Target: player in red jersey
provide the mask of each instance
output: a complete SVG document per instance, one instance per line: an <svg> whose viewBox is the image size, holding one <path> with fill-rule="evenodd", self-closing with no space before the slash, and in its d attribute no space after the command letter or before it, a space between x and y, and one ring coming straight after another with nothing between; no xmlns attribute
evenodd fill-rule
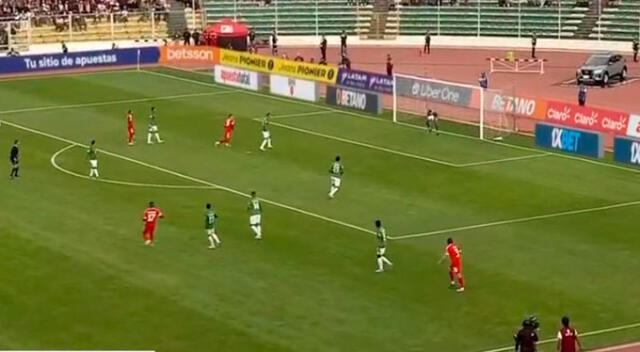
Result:
<svg viewBox="0 0 640 352"><path fill-rule="evenodd" d="M578 352L582 350L580 342L578 338L578 334L576 330L570 326L570 319L566 316L561 319L562 326L558 333L557 338L557 352Z"/></svg>
<svg viewBox="0 0 640 352"><path fill-rule="evenodd" d="M230 113L225 121L224 126L225 131L224 135L225 136L214 144L217 146L220 144L225 144L226 146L230 146L232 134L233 131L235 126L235 117L231 114Z"/></svg>
<svg viewBox="0 0 640 352"><path fill-rule="evenodd" d="M457 278L458 284L457 292L464 292L464 279L462 273L462 253L460 249L454 243L452 238L447 238L447 246L444 254L439 263L443 262L448 256L450 260L449 274L450 280L450 288L456 287L455 278Z"/></svg>
<svg viewBox="0 0 640 352"><path fill-rule="evenodd" d="M145 225L143 232L143 238L145 242L145 245L149 246L153 244L155 233L156 226L159 219L164 217L162 211L155 207L154 202L149 202L149 207L145 211L142 219Z"/></svg>
<svg viewBox="0 0 640 352"><path fill-rule="evenodd" d="M128 138L128 142L129 146L134 144L134 140L135 130L134 125L133 114L131 110L130 109L127 113L127 122Z"/></svg>

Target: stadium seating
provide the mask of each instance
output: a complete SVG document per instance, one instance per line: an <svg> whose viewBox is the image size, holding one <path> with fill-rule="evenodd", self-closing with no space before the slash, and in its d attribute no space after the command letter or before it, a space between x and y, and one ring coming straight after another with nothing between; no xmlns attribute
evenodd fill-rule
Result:
<svg viewBox="0 0 640 352"><path fill-rule="evenodd" d="M629 41L640 38L640 1L623 1L617 6L612 6L604 9L600 21L596 24L590 37L596 39L598 38L606 40L625 40Z"/></svg>
<svg viewBox="0 0 640 352"><path fill-rule="evenodd" d="M247 0L210 0L205 3L208 23L212 23L224 18L233 18L246 23L259 35L265 35L271 32L277 26L279 35L318 35L322 34L333 35L339 34L343 30L350 34L361 33L369 29L371 10L371 6L358 6L352 5L345 0L325 0L321 1L305 0L278 0L277 10L273 4L267 6L262 2Z"/></svg>

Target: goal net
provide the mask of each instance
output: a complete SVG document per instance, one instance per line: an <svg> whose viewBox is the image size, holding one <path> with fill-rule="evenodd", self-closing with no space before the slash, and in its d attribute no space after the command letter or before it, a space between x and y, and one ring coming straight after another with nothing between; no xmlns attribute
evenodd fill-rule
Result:
<svg viewBox="0 0 640 352"><path fill-rule="evenodd" d="M463 133L469 133L483 139L501 139L515 131L515 118L509 114L504 102L509 94L500 90L484 89L476 86L401 74L394 74L393 115L394 122L422 126L426 126L426 117L428 109L437 112L440 121L455 122L457 123L448 125L444 128L454 128Z"/></svg>

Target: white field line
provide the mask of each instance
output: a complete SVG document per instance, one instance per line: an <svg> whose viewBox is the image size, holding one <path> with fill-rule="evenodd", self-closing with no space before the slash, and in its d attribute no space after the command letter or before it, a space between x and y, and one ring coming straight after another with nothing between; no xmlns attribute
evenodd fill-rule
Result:
<svg viewBox="0 0 640 352"><path fill-rule="evenodd" d="M57 105L38 107L27 108L10 110L0 111L0 115L5 114L13 114L29 112L44 111L77 108L83 108L101 106L125 104L126 103L136 103L154 101L170 100L188 98L205 96L209 96L235 93L228 91L218 91L216 92L212 92L194 93L177 95L131 99L86 103L73 104L65 105Z"/></svg>
<svg viewBox="0 0 640 352"><path fill-rule="evenodd" d="M218 84L203 82L153 71L141 70L140 72L186 82L190 82L194 84L232 90L250 95L258 96L274 100L283 101L293 104L310 106L335 112L342 115L349 115L376 121L394 124L389 120L350 111L331 108L308 102L274 96L268 94L239 89L228 88ZM473 140L480 142L488 143L501 146L507 148L516 149L540 153L541 149L534 148L510 144L489 140L482 140L477 137L445 131L439 131L444 135ZM636 173L640 173L640 169L634 169L622 166L597 161L561 153L547 151L548 154L558 157L592 164ZM424 129L424 127L402 122L396 122L395 124L413 128ZM185 72L195 73L190 71Z"/></svg>
<svg viewBox="0 0 640 352"><path fill-rule="evenodd" d="M609 333L614 332L632 329L640 328L640 322L634 323L615 327L592 331L584 333L580 333L580 337L585 337L601 335ZM500 352L513 351L514 349L513 345L509 346L482 351L480 352ZM620 346L615 346L613 347L595 351L594 352L614 351L624 347L629 347L639 345L640 343L632 344ZM556 342L558 338L551 338L539 341L539 344L546 344Z"/></svg>
<svg viewBox="0 0 640 352"><path fill-rule="evenodd" d="M607 352L622 351L626 349L636 348L640 348L640 342L635 342L637 343L632 343L609 347L596 350L592 351L595 352Z"/></svg>
<svg viewBox="0 0 640 352"><path fill-rule="evenodd" d="M111 156L162 172L176 176L180 178L211 187L214 187L242 197L249 198L250 195L238 190L213 183L181 173L137 160L126 156L100 149L101 153ZM369 234L375 234L374 231L358 226L341 221L288 205L263 198L261 198L263 202L269 204L285 209L329 222ZM4 124L12 127L57 140L86 148L87 146L71 140L48 133L10 122L4 121Z"/></svg>
<svg viewBox="0 0 640 352"><path fill-rule="evenodd" d="M330 113L334 113L332 111L322 110L323 111L318 111L302 113L296 113L279 115L275 115L271 116L270 120L287 118L294 117L301 117L308 116L325 115Z"/></svg>
<svg viewBox="0 0 640 352"><path fill-rule="evenodd" d="M535 158L546 157L552 155L549 153L537 153L539 154L534 154L516 157L512 157L485 161L466 163L458 164L458 167L469 167L487 165L507 162L523 160Z"/></svg>
<svg viewBox="0 0 640 352"><path fill-rule="evenodd" d="M518 218L473 225L458 227L427 232L403 235L388 238L395 240L398 240L421 237L427 237L441 234L465 231L475 229L519 223L527 222L546 219L573 215L596 212L639 205L640 205L640 200L635 201L613 204L604 206L559 212L527 217Z"/></svg>
<svg viewBox="0 0 640 352"><path fill-rule="evenodd" d="M214 190L218 187L205 186L187 185L154 184L148 183L141 183L124 181L105 179L103 178L93 179L88 176L73 172L62 167L58 164L56 160L58 156L74 147L79 147L79 145L71 144L53 154L49 161L53 167L62 172L69 175L80 178L97 182L101 182L111 184L128 186L153 188L172 189L207 189Z"/></svg>
<svg viewBox="0 0 640 352"><path fill-rule="evenodd" d="M272 125L291 130L316 136L328 139L330 139L367 148L384 152L433 163L451 167L456 167L459 165L456 164L436 159L429 158L417 155L394 150L366 143L356 141L349 139L334 136L300 128L274 122L269 123Z"/></svg>
<svg viewBox="0 0 640 352"><path fill-rule="evenodd" d="M36 73L30 76L19 76L4 78L0 78L0 83L16 81L35 80L46 78L61 78L77 76L97 75L108 74L124 73L131 72L138 72L134 69L129 69L119 70L115 70L95 71L73 72L50 72L48 73L44 72Z"/></svg>

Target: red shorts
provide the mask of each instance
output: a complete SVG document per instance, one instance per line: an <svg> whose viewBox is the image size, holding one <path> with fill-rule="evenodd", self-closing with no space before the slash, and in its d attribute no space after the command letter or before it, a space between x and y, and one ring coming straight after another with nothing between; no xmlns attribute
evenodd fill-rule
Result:
<svg viewBox="0 0 640 352"><path fill-rule="evenodd" d="M461 274L462 272L462 267L461 263L452 263L450 266L450 271L455 274Z"/></svg>
<svg viewBox="0 0 640 352"><path fill-rule="evenodd" d="M148 240L153 241L154 239L155 232L156 226L155 224L149 223L150 224L145 224L145 226L143 232L143 238L146 242Z"/></svg>
<svg viewBox="0 0 640 352"><path fill-rule="evenodd" d="M134 129L130 128L128 130L128 134L130 135L134 135Z"/></svg>

